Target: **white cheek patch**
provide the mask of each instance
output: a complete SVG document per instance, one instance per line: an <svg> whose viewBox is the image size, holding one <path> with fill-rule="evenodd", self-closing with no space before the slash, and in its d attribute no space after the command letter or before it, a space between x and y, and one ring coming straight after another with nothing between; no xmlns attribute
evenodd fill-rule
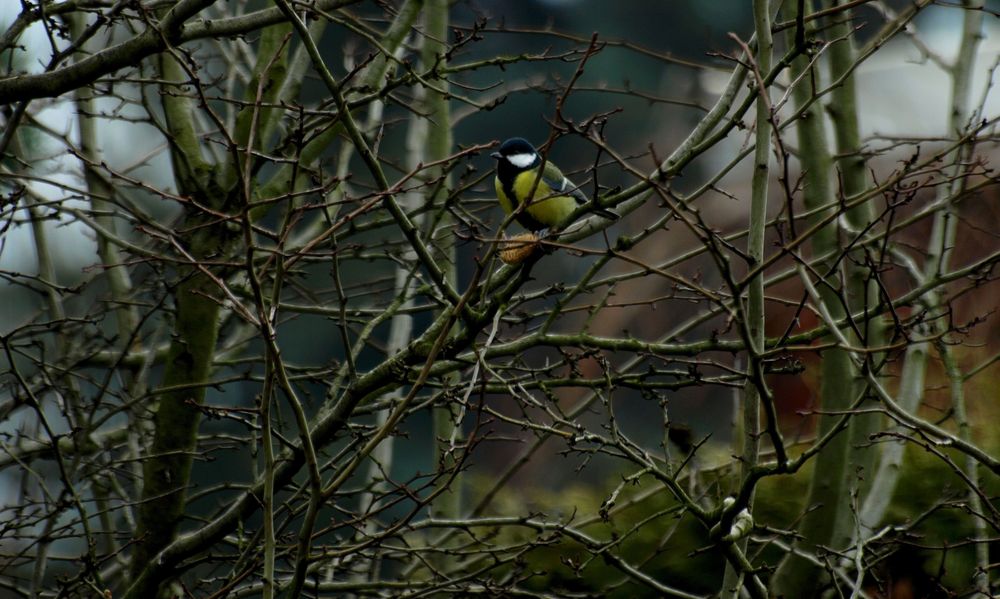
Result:
<svg viewBox="0 0 1000 599"><path fill-rule="evenodd" d="M520 153L507 156L506 159L513 165L519 168L525 168L534 163L537 158L537 154L533 153Z"/></svg>

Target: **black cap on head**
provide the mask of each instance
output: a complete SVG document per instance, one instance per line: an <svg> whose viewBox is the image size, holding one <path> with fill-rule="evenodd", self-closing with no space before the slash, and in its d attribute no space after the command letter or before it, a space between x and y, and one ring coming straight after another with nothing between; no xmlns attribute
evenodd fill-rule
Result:
<svg viewBox="0 0 1000 599"><path fill-rule="evenodd" d="M515 137L504 141L499 148L499 154L503 156L507 156L519 154L531 154L536 152L536 151L532 144L523 138Z"/></svg>

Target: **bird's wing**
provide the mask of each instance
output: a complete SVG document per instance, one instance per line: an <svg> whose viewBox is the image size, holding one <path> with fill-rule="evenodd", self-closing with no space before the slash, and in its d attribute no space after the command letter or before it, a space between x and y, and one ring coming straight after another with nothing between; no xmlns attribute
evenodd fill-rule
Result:
<svg viewBox="0 0 1000 599"><path fill-rule="evenodd" d="M542 181L552 189L553 191L571 196L580 204L587 203L587 196L579 189L577 185L564 176L560 169L551 162L546 162L542 176Z"/></svg>
<svg viewBox="0 0 1000 599"><path fill-rule="evenodd" d="M575 184L563 175L559 168L551 163L547 162L543 171L542 180L549 188L558 193L573 197L576 202L581 205L587 203L588 199L585 193ZM616 220L620 217L615 213L605 208L597 207L592 210L606 219Z"/></svg>

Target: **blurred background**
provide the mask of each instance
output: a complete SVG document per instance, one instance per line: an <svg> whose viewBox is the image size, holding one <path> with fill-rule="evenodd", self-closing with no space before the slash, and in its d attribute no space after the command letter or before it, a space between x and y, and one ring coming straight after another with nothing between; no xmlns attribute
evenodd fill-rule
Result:
<svg viewBox="0 0 1000 599"><path fill-rule="evenodd" d="M746 42L752 34L750 2L557 0L454 3L451 26L462 36L474 31L482 40L464 46L457 56L464 62L504 55L567 56L567 60L532 60L455 76L451 90L496 105L485 111L453 99L455 149L520 136L540 145L550 137L558 98L577 68L577 53L594 32L606 46L587 63L563 109L565 118L578 122L604 114L602 132L608 145L640 172L649 172L686 136L722 91L739 48L732 35ZM895 37L857 70L862 136L870 154L869 167L875 180L885 177L919 147L926 152L946 144L950 81L938 61L953 59L960 40L962 12L942 5L925 9L908 32ZM557 329L574 333L586 325L593 334L654 338L694 315L698 307L677 300L664 278L632 279L615 288L611 306L590 323L586 314L564 318ZM25 278L37 275L34 234L23 211L5 207L0 225L0 334L6 334L37 318L45 306ZM716 463L728 462L739 387L699 386L669 394L669 409L684 444L708 440L701 458ZM562 456L562 448L552 444L516 475L514 489L525 489L524 502L550 503L546 493L580 493L593 502L592 488L617 484L615 463L599 456L587 461ZM154 188L172 191L171 170L161 134L149 125L106 119L100 129L101 149L109 166ZM493 196L491 161L486 151L468 159L457 172L462 182L477 182L460 201L473 217L457 225L459 277L466 283L503 217ZM580 135L557 138L547 154L590 195L636 183L636 179ZM30 185L38 195L65 206L84 205L77 192L81 179L78 161L54 135L40 135L25 147L39 180ZM44 223L58 268L58 284L68 287L83 285L99 276L94 236L64 210ZM287 360L319 367L343 359L343 348L326 315L300 314L284 323L279 332ZM699 210L714 231L731 232L745 227L750 197L750 158L727 171L698 201ZM812 434L813 424L801 414L815 407L818 357L802 354L799 372L771 377L781 415L792 436ZM396 443L392 477L402 481L435 468L429 411L405 420ZM689 165L670 187L682 195L702 187L753 142L749 122ZM654 449L662 442L661 405L624 391L612 401L620 427L645 447ZM991 11L977 59L972 97L983 98L984 118L1000 116L1000 94L992 88L1000 46L1000 22ZM955 261L996 246L996 187L981 202L963 205L967 221L982 225L961 239ZM526 432L496 423L495 433L514 442L476 449L470 470L471 482L503 472ZM536 290L581 277L596 257L560 251L546 257L529 289ZM406 109L390 104L386 110L379 148L394 176L404 172ZM700 242L678 223L638 248L638 257L653 264L697 248ZM322 51L339 76L365 60L368 49L339 28L331 28L322 40ZM968 347L986 348L967 357L971 363L999 348L996 311L978 302L956 317L982 317L965 341ZM23 49L3 58L24 70L38 73L50 50L44 29L32 26L21 39ZM37 125L75 140L72 107L66 99L35 102ZM859 44L876 31L891 9L907 4L904 0L859 7L855 13ZM794 309L776 304L769 307L768 335L808 329L817 323L809 314L792 324ZM250 404L258 385L238 382L209 390L208 404ZM686 261L679 271L709 288L722 284L717 267L705 256ZM651 201L613 226L612 235L639 232L664 209ZM136 200L164 223L178 216L177 208L136 191ZM343 275L361 285L388 277L390 270L354 264ZM213 461L195 466L203 484L213 480L218 469L241 458L219 451ZM139 105L101 97L99 107L114 117L139 116ZM105 292L99 282L71 300L81 314ZM703 339L726 326L715 319L682 334L678 340ZM325 101L328 92L313 78L304 89L304 102ZM18 2L0 2L0 31L19 13ZM317 269L311 282L318 294L330 292L327 271ZM17 415L0 423L0 432L11 436L24 424ZM995 403L994 375L981 378L983 398ZM596 359L581 359L579 367L592 376L600 371ZM772 182L773 215L782 208L780 184ZM595 236L582 246L599 251L607 246L606 238ZM509 397L490 397L500 411L515 408ZM0 503L14 500L13 485L1 484ZM544 361L558 352L535 350L524 359ZM118 85L117 94L139 101L139 90ZM559 390L556 399L568 405L576 398L573 390ZM382 358L374 351L358 364L363 371ZM208 420L203 429L225 431L231 423ZM928 400L933 406L940 381L932 374ZM918 225L905 234L917 242L928 230ZM308 401L315 408L325 391L317 385ZM380 18L383 12L364 6L358 12ZM0 178L2 197L12 197L12 188ZM987 10L1000 11L1000 2L990 1ZM992 416L995 406L974 408ZM111 31L108 44L125 33ZM219 376L242 372L236 365ZM605 416L594 413L591 425Z"/></svg>
<svg viewBox="0 0 1000 599"><path fill-rule="evenodd" d="M603 132L609 145L641 171L652 170L655 157L665 158L708 109L724 85L738 48L731 35L747 41L752 33L750 2L550 0L497 2L456 2L452 14L453 27L464 34L480 23L482 40L462 48L462 60L485 59L499 55L557 55L578 49L594 33L608 45L589 61L563 111L577 122L598 114L609 114ZM907 158L912 146L896 146L901 138L936 145L946 133L948 77L932 57L952 59L960 39L962 11L934 5L918 16L910 33L897 36L858 69L862 135L874 155L870 164L876 178ZM576 68L576 61L530 61L456 77L463 92L482 101L503 99L488 112L454 101L454 142L459 148L522 135L539 146L549 138L557 98ZM100 129L103 154L110 165L156 188L172 190L168 157L160 134L149 125L106 120ZM681 391L670 399L673 418L724 447L729 442L735 397L718 388ZM61 285L74 286L95 276L96 246L88 229L64 213L46 223ZM608 160L593 168L598 149L583 139L567 135L553 144L549 156L589 194L633 183L636 179ZM703 214L720 231L735 230L745 222L749 198L749 159L744 159L698 201ZM39 135L32 151L35 171L66 188L39 181L31 185L41 196L73 206L72 188L80 184L79 162L50 136ZM592 329L599 334L666 330L690 315L675 301L669 311L640 307L604 310ZM341 349L336 336L312 334L326 319L303 315L285 324L282 335L290 359L338 359ZM0 271L35 275L33 234L21 213L7 211L0 246ZM701 186L751 142L752 130L737 131L693 163L671 185L682 194ZM9 332L33 317L40 308L38 295L8 276L0 284L0 332ZM494 163L485 153L468 161L469 176L487 177L462 200L494 228L501 220L489 175ZM401 473L428 468L430 437L428 423L415 418L407 423L406 450L396 464ZM623 426L655 446L662 434L653 416L660 408L649 402L625 401L620 414ZM31 26L20 39L23 50L5 58L27 72L39 72L50 45L43 27ZM980 44L974 96L984 95L1000 48L1000 27L996 18L987 18L984 43ZM322 40L330 65L344 70L364 59L366 49L335 27ZM780 403L787 416L810 405L814 374L776 378ZM539 286L580 276L593 259L558 252L536 274ZM652 262L693 249L699 243L679 225L644 246ZM41 124L75 139L71 105L65 100L45 101L34 116ZM390 104L381 147L385 155L403 158L405 128L391 126L407 115ZM885 10L861 6L854 12L860 43L884 21ZM543 476L529 468L523 475L559 487L578 475L570 469L557 468ZM625 232L639 230L660 208L652 204L614 226ZM717 269L705 258L689 262L685 270L717 285ZM119 116L139 115L140 107L101 97L100 109ZM618 288L616 298L664 296L669 289L634 289ZM177 214L176 207L147 198L146 209L168 221ZM461 246L460 268L468 277L472 257L483 247L469 241ZM0 3L0 30L20 12L16 2ZM304 90L305 101L326 99L322 83L312 79ZM1000 93L987 94L986 115L1000 114ZM777 317L769 334L779 334L788 323ZM663 286L662 280L630 282L630 286ZM690 332L689 338L701 338L710 325ZM17 426L16 420L2 423L9 431ZM902 1L882 3L889 8L906 4ZM537 470L548 470L547 461L538 461ZM994 11L1000 3L988 2L987 8ZM138 95L119 86L118 93ZM589 469L598 478L606 473Z"/></svg>

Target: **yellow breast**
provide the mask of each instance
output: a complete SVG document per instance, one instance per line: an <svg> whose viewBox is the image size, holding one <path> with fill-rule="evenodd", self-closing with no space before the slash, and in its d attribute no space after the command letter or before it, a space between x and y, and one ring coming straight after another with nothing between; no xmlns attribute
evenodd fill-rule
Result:
<svg viewBox="0 0 1000 599"><path fill-rule="evenodd" d="M562 195L553 195L553 190L543 181L537 181L536 187L537 171L526 171L516 176L512 187L517 198L527 198L534 187L534 194L525 211L535 221L546 227L554 227L564 222L576 208L577 204L575 199L570 196ZM512 203L502 192L498 183L498 197L503 207L509 214L513 208Z"/></svg>

